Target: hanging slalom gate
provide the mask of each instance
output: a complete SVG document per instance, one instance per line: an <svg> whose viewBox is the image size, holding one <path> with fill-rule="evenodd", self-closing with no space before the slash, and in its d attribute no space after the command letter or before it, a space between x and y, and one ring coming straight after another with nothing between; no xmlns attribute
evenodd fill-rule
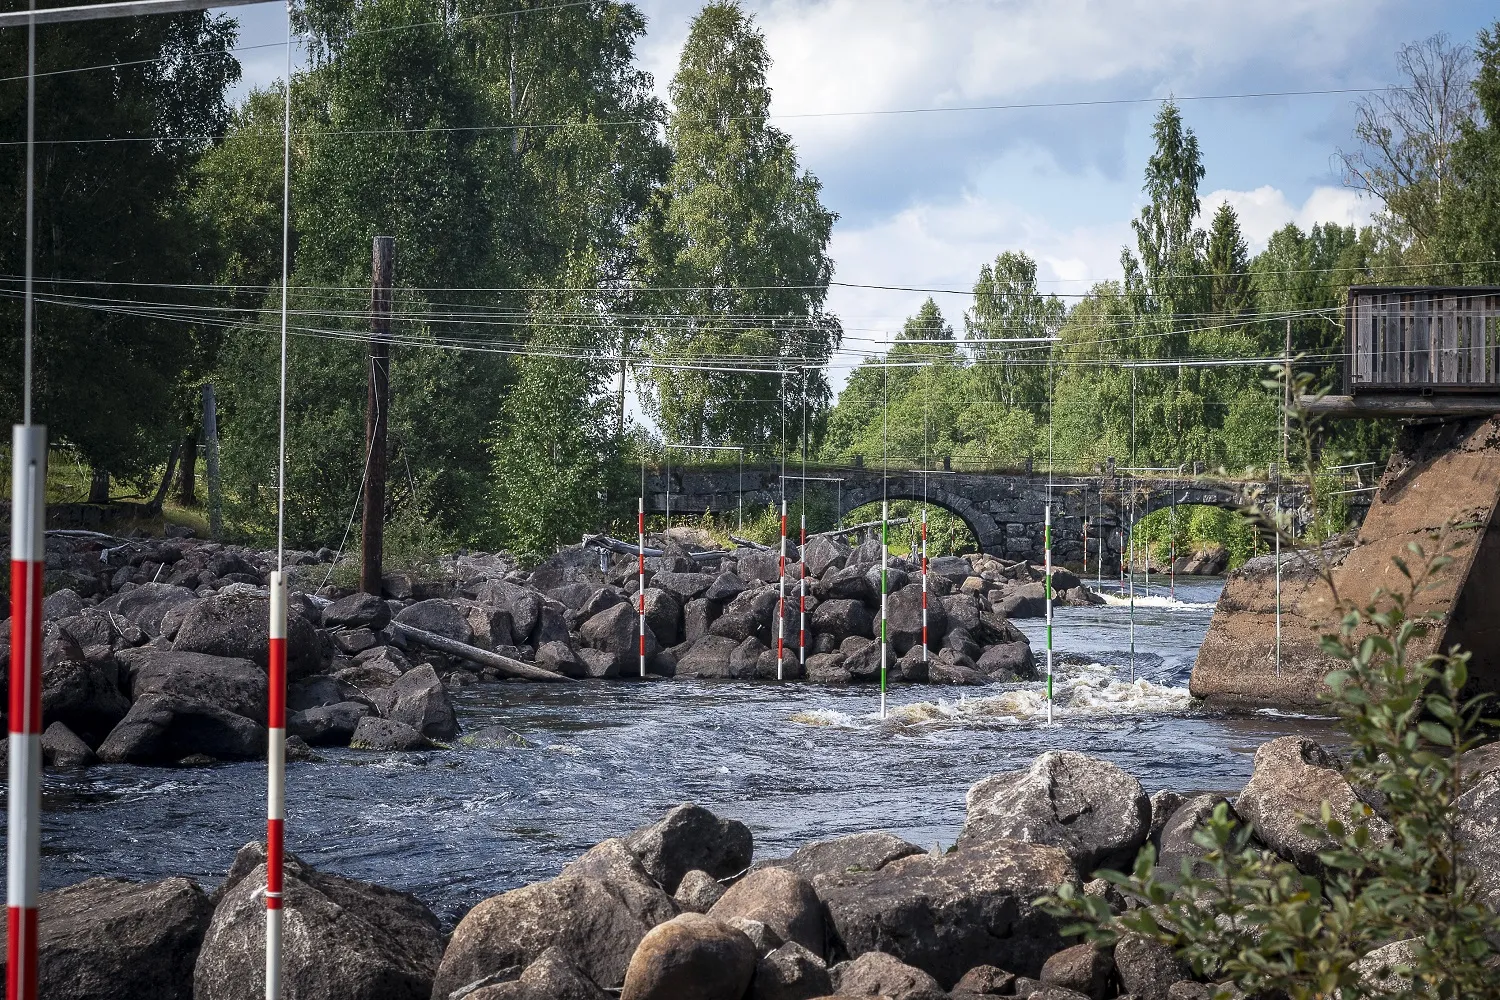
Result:
<svg viewBox="0 0 1500 1000"><path fill-rule="evenodd" d="M785 607L786 595L786 556L787 534L787 501L783 499L781 508L780 525L781 538L780 543L779 566L778 632L777 641L777 681L783 680L783 666L785 639L786 611Z"/></svg>
<svg viewBox="0 0 1500 1000"><path fill-rule="evenodd" d="M643 679L646 675L646 624L644 552L645 546L645 528L644 495L639 500L638 519L638 594L637 598L638 608L639 676Z"/></svg>
<svg viewBox="0 0 1500 1000"><path fill-rule="evenodd" d="M888 617L888 553L889 549L888 536L889 503L882 501L882 525L881 529L882 551L881 574L881 611L880 634L881 651L880 666L880 717L885 720L886 714L888 639L887 625Z"/></svg>
<svg viewBox="0 0 1500 1000"><path fill-rule="evenodd" d="M269 696L267 756L268 766L267 799L267 882L265 895L267 915L266 993L268 997L278 997L281 991L281 963L283 903L285 793L287 600L286 579L279 569L270 576L270 621L268 666Z"/></svg>
<svg viewBox="0 0 1500 1000"><path fill-rule="evenodd" d="M9 998L35 998L37 994L39 864L42 692L42 613L47 435L44 427L27 424L13 427L11 559L11 655L9 693L9 760L7 925L8 929L7 989Z"/></svg>

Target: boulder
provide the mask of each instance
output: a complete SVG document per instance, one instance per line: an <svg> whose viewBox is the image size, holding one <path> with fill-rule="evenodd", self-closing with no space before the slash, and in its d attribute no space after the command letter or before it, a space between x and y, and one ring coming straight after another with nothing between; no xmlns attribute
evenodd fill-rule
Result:
<svg viewBox="0 0 1500 1000"><path fill-rule="evenodd" d="M722 898L726 891L723 885L712 876L700 870L691 870L684 875L673 897L680 911L706 913Z"/></svg>
<svg viewBox="0 0 1500 1000"><path fill-rule="evenodd" d="M314 675L288 687L286 703L289 710L298 711L337 704L347 701L366 701L355 686L330 675Z"/></svg>
<svg viewBox="0 0 1500 1000"><path fill-rule="evenodd" d="M349 742L350 748L374 751L408 751L434 748L434 744L418 731L405 723L371 716L367 716L359 720Z"/></svg>
<svg viewBox="0 0 1500 1000"><path fill-rule="evenodd" d="M834 989L832 979L822 959L814 952L794 942L786 942L761 957L757 963L750 991L745 1000L809 1000L829 994Z"/></svg>
<svg viewBox="0 0 1500 1000"><path fill-rule="evenodd" d="M124 670L124 682L133 699L153 694L200 704L212 705L252 720L263 721L267 719L268 683L266 672L250 660L199 653L146 648L121 651L116 657Z"/></svg>
<svg viewBox="0 0 1500 1000"><path fill-rule="evenodd" d="M716 635L707 635L696 641L684 656L679 659L676 666L676 676L705 679L725 679L732 676L730 661L740 642L732 638ZM752 635L744 641L755 641Z"/></svg>
<svg viewBox="0 0 1500 1000"><path fill-rule="evenodd" d="M715 583L715 577L705 573L692 572L686 573L665 572L655 574L650 580L650 587L670 594L680 605L702 596Z"/></svg>
<svg viewBox="0 0 1500 1000"><path fill-rule="evenodd" d="M1462 855L1463 867L1473 882L1474 896L1495 912L1500 912L1500 771L1483 771L1475 778L1467 778L1468 786L1456 802L1458 822L1457 835L1464 850Z"/></svg>
<svg viewBox="0 0 1500 1000"><path fill-rule="evenodd" d="M579 611L597 589L593 582L587 581L576 581L549 588L545 591L547 596L559 602L570 611Z"/></svg>
<svg viewBox="0 0 1500 1000"><path fill-rule="evenodd" d="M639 658L632 662L622 671L619 659L611 652L588 648L577 650L580 662L582 663L585 677L596 679L614 678L626 673L632 676L639 676ZM648 660L647 667L649 672L652 660ZM660 656L661 651L655 655Z"/></svg>
<svg viewBox="0 0 1500 1000"><path fill-rule="evenodd" d="M1258 837L1272 850L1307 874L1320 874L1324 868L1316 855L1334 842L1326 833L1310 836L1301 829L1305 824L1319 825L1323 802L1329 803L1333 816L1348 823L1353 818L1366 816L1374 841L1389 838L1389 827L1362 802L1327 753L1315 741L1289 735L1261 745L1256 751L1252 777L1236 800L1236 811L1253 826Z"/></svg>
<svg viewBox="0 0 1500 1000"><path fill-rule="evenodd" d="M740 1000L748 990L758 959L751 941L741 932L707 916L688 912L654 928L643 938L630 961L620 1000Z"/></svg>
<svg viewBox="0 0 1500 1000"><path fill-rule="evenodd" d="M759 619L748 611L727 612L715 619L709 628L709 635L732 640L736 644L750 637L770 639L770 630L763 619Z"/></svg>
<svg viewBox="0 0 1500 1000"><path fill-rule="evenodd" d="M891 679L898 682L911 683L927 683L930 675L930 661L935 655L918 643L897 658Z"/></svg>
<svg viewBox="0 0 1500 1000"><path fill-rule="evenodd" d="M889 596L887 603L887 629L889 641L899 656L914 648L919 648L922 640L922 615L923 593L920 586L905 586ZM927 598L928 646L932 649L937 649L948 627L946 610L940 600L929 594Z"/></svg>
<svg viewBox="0 0 1500 1000"><path fill-rule="evenodd" d="M1148 836L1148 840L1159 849L1161 832L1174 812L1187 801L1187 797L1178 792L1167 789L1162 789L1151 794L1149 799L1151 815L1151 821Z"/></svg>
<svg viewBox="0 0 1500 1000"><path fill-rule="evenodd" d="M981 685L986 683L989 679L972 666L959 662L952 658L949 650L943 650L937 658L929 662L929 683L953 685Z"/></svg>
<svg viewBox="0 0 1500 1000"><path fill-rule="evenodd" d="M51 663L51 657L44 658L41 698L43 725L59 722L97 742L125 717L130 708L130 702L120 691L116 681L117 671L112 663L84 660L80 650L67 643L70 648L67 659Z"/></svg>
<svg viewBox="0 0 1500 1000"><path fill-rule="evenodd" d="M945 1000L946 993L932 976L903 962L889 954L878 951L872 951L861 955L856 959L838 964L831 971L831 977L840 996L878 996L898 1000Z"/></svg>
<svg viewBox="0 0 1500 1000"><path fill-rule="evenodd" d="M757 676L759 662L762 655L770 652L769 648L754 636L750 636L736 646L729 659L729 676L734 679L753 679ZM770 675L773 679L775 675L774 668L775 656L772 652L771 657L772 665Z"/></svg>
<svg viewBox="0 0 1500 1000"><path fill-rule="evenodd" d="M40 736L40 744L44 762L56 768L73 769L85 767L97 762L96 756L86 743L61 722L52 722Z"/></svg>
<svg viewBox="0 0 1500 1000"><path fill-rule="evenodd" d="M590 619L579 631L579 641L582 646L611 654L617 671L632 673L638 672L640 629L638 612L631 604L621 604L610 608ZM652 657L662 648L648 622L646 630L646 656Z"/></svg>
<svg viewBox="0 0 1500 1000"><path fill-rule="evenodd" d="M94 878L68 887L39 893L37 978L40 997L74 1000L193 1000L193 969L213 908L196 883L179 877L145 884L113 878Z"/></svg>
<svg viewBox="0 0 1500 1000"><path fill-rule="evenodd" d="M710 916L726 921L737 917L759 921L773 931L783 942L794 942L812 951L821 953L824 947L824 922L820 902L812 885L807 879L785 868L769 867L752 872L731 887L709 912Z"/></svg>
<svg viewBox="0 0 1500 1000"><path fill-rule="evenodd" d="M620 589L613 586L605 586L594 590L577 610L574 623L580 624L597 614L621 603L629 603L630 599Z"/></svg>
<svg viewBox="0 0 1500 1000"><path fill-rule="evenodd" d="M170 609L179 604L198 600L197 594L189 588L159 583L147 583L105 600L97 606L100 611L116 613L139 628L149 636L161 635L162 620Z"/></svg>
<svg viewBox="0 0 1500 1000"><path fill-rule="evenodd" d="M563 869L562 876L580 876L592 878L603 884L620 900L635 917L648 927L661 923L677 915L678 910L673 900L650 875L621 838L611 838L600 843Z"/></svg>
<svg viewBox="0 0 1500 1000"><path fill-rule="evenodd" d="M1051 751L1038 757L1030 769L990 777L973 785L966 796L966 820L958 841L960 848L996 838L1006 838L1053 846L1064 850L1084 875L1101 868L1129 869L1149 830L1149 803L1140 782L1114 764L1072 751Z"/></svg>
<svg viewBox="0 0 1500 1000"><path fill-rule="evenodd" d="M1017 977L1014 974L990 965L981 965L970 969L955 985L953 992L956 997L1013 995Z"/></svg>
<svg viewBox="0 0 1500 1000"><path fill-rule="evenodd" d="M1158 863L1167 877L1179 877L1183 860L1194 862L1207 853L1207 849L1197 844L1194 838L1195 833L1204 826L1219 804L1224 804L1230 819L1238 823L1240 818L1230 803L1222 795L1202 794L1186 800L1167 818L1157 837ZM1205 865L1197 874L1204 875L1209 871Z"/></svg>
<svg viewBox="0 0 1500 1000"><path fill-rule="evenodd" d="M499 581L487 581L474 591L477 602L490 606L503 607L511 612L513 635L519 643L530 640L539 620L543 597L535 591L514 583Z"/></svg>
<svg viewBox="0 0 1500 1000"><path fill-rule="evenodd" d="M845 667L849 672L852 681L858 683L877 683L881 677L882 650L886 653L885 661L887 673L895 662L895 658L883 643L860 637L851 637L841 644L840 651L845 657Z"/></svg>
<svg viewBox="0 0 1500 1000"><path fill-rule="evenodd" d="M458 734L459 728L454 709L443 684L430 664L424 664L404 674L392 684L380 692L384 717L393 721L404 723L430 739L449 740Z"/></svg>
<svg viewBox="0 0 1500 1000"><path fill-rule="evenodd" d="M47 595L42 601L42 617L44 622L51 622L76 615L82 612L87 606L82 596L72 589L64 588Z"/></svg>
<svg viewBox="0 0 1500 1000"><path fill-rule="evenodd" d="M841 569L847 563L851 550L847 544L835 538L823 536L810 539L803 550L803 561L812 576L820 578L832 570Z"/></svg>
<svg viewBox="0 0 1500 1000"><path fill-rule="evenodd" d="M831 635L838 643L851 636L874 637L874 615L862 602L850 599L831 599L822 601L812 615L811 628L816 634Z"/></svg>
<svg viewBox="0 0 1500 1000"><path fill-rule="evenodd" d="M719 614L719 607L706 599L699 598L687 603L683 610L683 643L690 646L707 633Z"/></svg>
<svg viewBox="0 0 1500 1000"><path fill-rule="evenodd" d="M219 707L194 703L163 695L147 694L136 700L129 712L97 749L99 759L107 763L155 764L172 762L194 754L202 754L221 759L252 759L264 756L267 732L263 725Z"/></svg>
<svg viewBox="0 0 1500 1000"><path fill-rule="evenodd" d="M269 667L269 597L242 591L216 594L196 604L183 618L172 647L176 651L250 660L263 670ZM322 659L321 647L316 630L305 618L289 612L286 647L288 680L293 680L319 671Z"/></svg>
<svg viewBox="0 0 1500 1000"><path fill-rule="evenodd" d="M728 926L740 931L751 941L756 955L764 955L776 949L784 943L775 932L759 921L741 917L733 917L723 922Z"/></svg>
<svg viewBox="0 0 1500 1000"><path fill-rule="evenodd" d="M535 665L568 677L581 678L588 676L587 669L575 650L565 642L556 641L546 643L535 652Z"/></svg>
<svg viewBox="0 0 1500 1000"><path fill-rule="evenodd" d="M737 562L737 575L752 585L757 582L768 583L777 582L780 578L780 560L779 551L748 551L741 550Z"/></svg>
<svg viewBox="0 0 1500 1000"><path fill-rule="evenodd" d="M839 652L813 654L806 659L806 669L808 681L819 684L848 684L853 679L847 667L845 656Z"/></svg>
<svg viewBox="0 0 1500 1000"><path fill-rule="evenodd" d="M1003 643L986 648L976 662L975 669L992 680L1006 682L1036 680L1038 675L1037 666L1029 641L1023 640L1015 642Z"/></svg>
<svg viewBox="0 0 1500 1000"><path fill-rule="evenodd" d="M1077 882L1077 872L1066 853L1056 848L1012 840L996 839L969 845L944 855L922 854L896 859L875 870L824 875L813 881L824 903L834 955L853 957L881 950L933 976L940 984L951 985L975 965L989 964L1031 975L1039 972L1045 959L1063 947L1058 921L1034 906L1033 901L1065 882Z"/></svg>
<svg viewBox="0 0 1500 1000"><path fill-rule="evenodd" d="M1062 950L1048 958L1043 966L1040 978L1044 983L1072 991L1095 1000L1104 1000L1113 994L1110 988L1114 972L1114 963L1109 953L1088 944L1078 944Z"/></svg>
<svg viewBox="0 0 1500 1000"><path fill-rule="evenodd" d="M1172 984L1191 977L1191 970L1167 946L1138 934L1124 934L1114 948L1114 963L1119 980L1125 991L1136 995L1143 1000L1167 1000Z"/></svg>
<svg viewBox="0 0 1500 1000"><path fill-rule="evenodd" d="M749 589L749 585L735 573L725 572L716 576L712 583L702 594L702 598L710 601L717 602L721 605L728 603Z"/></svg>
<svg viewBox="0 0 1500 1000"><path fill-rule="evenodd" d="M814 591L819 598L825 600L852 600L868 605L878 605L879 597L878 589L872 587L865 568L857 565L849 565L842 569L835 570L820 578L819 582Z"/></svg>
<svg viewBox="0 0 1500 1000"><path fill-rule="evenodd" d="M685 873L697 869L718 879L726 879L740 874L749 867L753 851L752 836L747 826L737 820L721 819L708 810L694 804L684 804L673 808L659 821L639 829L624 838L628 847L640 860L646 871L669 893L675 893Z"/></svg>
<svg viewBox="0 0 1500 1000"><path fill-rule="evenodd" d="M578 969L567 954L557 947L550 948L524 969L518 979L480 988L463 994L463 1000L609 1000L609 996Z"/></svg>
<svg viewBox="0 0 1500 1000"><path fill-rule="evenodd" d="M764 862L763 866L784 868L814 883L819 877L874 872L899 859L925 853L923 849L886 831L860 833L804 845L786 858Z"/></svg>
<svg viewBox="0 0 1500 1000"><path fill-rule="evenodd" d="M322 609L322 623L327 628L366 628L377 631L383 628L390 621L391 615L387 603L376 595L358 592L336 601Z"/></svg>
<svg viewBox="0 0 1500 1000"><path fill-rule="evenodd" d="M1005 591L1005 595L996 606L997 612L1006 618L1035 618L1044 617L1046 612L1046 600L1044 583L1026 583L1009 588Z"/></svg>
<svg viewBox="0 0 1500 1000"><path fill-rule="evenodd" d="M424 1000L432 994L433 975L443 954L443 937L438 919L414 896L356 880L320 873L290 855L285 862L283 897L283 995L306 1000ZM264 848L256 843L241 850L231 874L214 911L193 976L194 1000L255 1000L264 996L265 882Z"/></svg>
<svg viewBox="0 0 1500 1000"><path fill-rule="evenodd" d="M955 584L961 584L972 572L972 568L968 560L960 556L940 556L929 559L928 567L929 574L942 576Z"/></svg>
<svg viewBox="0 0 1500 1000"><path fill-rule="evenodd" d="M347 701L324 706L317 706L304 710L291 712L287 719L287 730L289 734L299 737L311 746L348 746L357 732L360 722L376 713L374 709L365 701Z"/></svg>
<svg viewBox="0 0 1500 1000"><path fill-rule="evenodd" d="M465 610L452 600L430 599L417 602L403 609L394 619L397 623L439 635L466 644L473 644L474 633Z"/></svg>
<svg viewBox="0 0 1500 1000"><path fill-rule="evenodd" d="M653 585L646 590L646 616L647 626L656 637L659 643L665 646L674 646L680 641L682 630L682 610L678 597Z"/></svg>
<svg viewBox="0 0 1500 1000"><path fill-rule="evenodd" d="M508 968L529 966L550 948L559 947L588 978L607 990L624 982L627 965L649 928L604 883L586 876L566 876L503 893L478 903L460 922L452 934L433 983L432 996L445 998L455 991Z"/></svg>

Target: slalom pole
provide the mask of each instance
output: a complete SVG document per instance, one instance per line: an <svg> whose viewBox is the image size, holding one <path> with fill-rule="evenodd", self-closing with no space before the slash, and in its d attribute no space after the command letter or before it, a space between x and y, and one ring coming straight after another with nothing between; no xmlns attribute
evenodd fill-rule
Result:
<svg viewBox="0 0 1500 1000"><path fill-rule="evenodd" d="M888 585L888 529L889 505L887 501L882 501L882 535L881 588L881 632L880 636L881 648L880 683L880 716L883 721L886 717L887 657L888 652L887 637L887 628L888 612L887 607Z"/></svg>
<svg viewBox="0 0 1500 1000"><path fill-rule="evenodd" d="M1281 573L1279 517L1281 502L1279 493L1275 501L1275 616L1275 674L1279 676L1281 666L1282 632Z"/></svg>
<svg viewBox="0 0 1500 1000"><path fill-rule="evenodd" d="M805 504L805 498L801 515L799 561L801 568L799 583L799 663L805 676L806 651L806 614L807 570L805 560L805 550L807 543ZM805 475L804 477L804 497L805 495Z"/></svg>
<svg viewBox="0 0 1500 1000"><path fill-rule="evenodd" d="M277 570L270 577L270 606L268 720L267 877L266 896L267 918L267 941L266 994L269 999L281 996L281 958L282 947L285 790L286 680L287 592L285 574Z"/></svg>
<svg viewBox="0 0 1500 1000"><path fill-rule="evenodd" d="M1175 475L1171 481L1172 487L1169 536L1169 597L1175 601L1175 570L1176 552L1175 543L1177 526L1176 519Z"/></svg>
<svg viewBox="0 0 1500 1000"><path fill-rule="evenodd" d="M1047 705L1047 725L1053 725L1053 648L1053 595L1052 572L1052 508L1049 502L1045 508L1044 527L1044 552L1045 570L1044 589L1046 605L1046 657L1047 679L1046 699Z"/></svg>
<svg viewBox="0 0 1500 1000"><path fill-rule="evenodd" d="M783 668L782 659L784 651L786 608L786 556L787 534L787 502L783 497L780 522L781 534L779 568L778 633L777 642L777 681L783 680Z"/></svg>
<svg viewBox="0 0 1500 1000"><path fill-rule="evenodd" d="M1131 679L1134 683L1136 669L1135 646L1135 598L1134 575L1135 543L1133 525L1129 537L1130 554L1129 581L1129 647Z"/></svg>
<svg viewBox="0 0 1500 1000"><path fill-rule="evenodd" d="M266 913L265 996L267 1000L281 999L283 963L282 932L283 849L285 830L285 731L287 607L284 568L287 430L286 426L290 252L290 161L292 62L292 7L287 3L286 73L284 99L283 170L283 241L280 314L278 482L277 501L277 567L270 579L268 685Z"/></svg>
<svg viewBox="0 0 1500 1000"><path fill-rule="evenodd" d="M923 663L927 664L929 659L928 584L928 539L927 510L925 505L922 512L921 529L921 573L922 595L922 635Z"/></svg>
<svg viewBox="0 0 1500 1000"><path fill-rule="evenodd" d="M38 911L41 767L42 616L47 439L46 428L28 423L13 427L11 546L11 653L9 686L8 915L7 996L13 1000L34 1000L38 995Z"/></svg>
<svg viewBox="0 0 1500 1000"><path fill-rule="evenodd" d="M644 513L644 495L639 498L638 515L638 607L639 675L643 679L646 675L646 626L644 550L645 546Z"/></svg>

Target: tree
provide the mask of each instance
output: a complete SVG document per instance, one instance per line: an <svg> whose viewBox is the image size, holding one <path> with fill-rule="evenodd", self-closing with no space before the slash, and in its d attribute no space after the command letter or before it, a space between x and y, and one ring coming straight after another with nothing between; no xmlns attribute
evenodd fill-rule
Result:
<svg viewBox="0 0 1500 1000"><path fill-rule="evenodd" d="M1451 193L1454 150L1476 109L1473 79L1473 54L1467 46L1453 43L1442 32L1419 42L1403 45L1396 55L1402 83L1359 100L1354 135L1359 144L1354 150L1340 151L1347 184L1380 199L1393 240L1421 254L1438 233L1445 195Z"/></svg>
<svg viewBox="0 0 1500 1000"><path fill-rule="evenodd" d="M833 265L826 252L835 216L820 203L821 182L799 167L790 137L767 123L771 94L765 78L770 62L763 35L736 2L707 4L692 23L670 91L673 107L666 131L673 158L670 172L639 231L641 292L655 300L648 348L655 359L689 364L702 360L713 371L653 369L642 386L643 403L670 440L700 443L734 443L768 452L776 448L782 436L782 412L824 408L831 393L820 370L808 377L729 371L722 358L745 358L740 367L822 365L840 340L838 322L822 310ZM786 426L789 445L800 435L800 421Z"/></svg>
<svg viewBox="0 0 1500 1000"><path fill-rule="evenodd" d="M1208 292L1210 312L1220 317L1228 318L1250 311L1254 305L1249 252L1235 210L1226 201L1216 210L1207 238L1206 261L1210 284Z"/></svg>
<svg viewBox="0 0 1500 1000"><path fill-rule="evenodd" d="M1479 33L1475 51L1479 67L1472 86L1479 113L1473 119L1461 122L1451 161L1453 186L1442 206L1438 258L1453 263L1447 273L1455 280L1476 283L1500 283L1500 192L1500 21Z"/></svg>
<svg viewBox="0 0 1500 1000"><path fill-rule="evenodd" d="M1036 418L1044 413L1049 396L1048 371L1044 364L1050 356L1050 346L1029 347L1019 344L982 344L985 339L1046 338L1056 335L1066 309L1056 296L1042 296L1037 289L1037 263L1025 253L1006 251L997 256L993 265L984 264L974 288L974 304L965 316L966 338L972 342L970 352L984 373L977 383L988 391L984 399L1023 409Z"/></svg>
<svg viewBox="0 0 1500 1000"><path fill-rule="evenodd" d="M222 135L228 119L225 91L240 75L231 51L237 32L233 21L201 12L91 24L48 25L37 28L36 278L43 298L36 315L35 420L49 425L53 443L70 447L95 470L95 499L106 499L110 475L140 479L167 457L168 448L181 435L182 380L213 348L214 337L206 328L121 307L118 300L144 300L191 306L207 304L188 288L212 277L201 250L209 241L186 211L182 191L190 186L193 164ZM11 144L0 153L6 191L4 228L15 236L0 251L0 266L9 276L23 273L25 144ZM6 304L5 349L0 352L0 401L17 417L20 411L22 319L19 301ZM25 135L26 84L13 79L0 85L0 119L8 136ZM0 32L0 57L8 67L26 65L27 32ZM73 142L65 141L162 136L158 141Z"/></svg>

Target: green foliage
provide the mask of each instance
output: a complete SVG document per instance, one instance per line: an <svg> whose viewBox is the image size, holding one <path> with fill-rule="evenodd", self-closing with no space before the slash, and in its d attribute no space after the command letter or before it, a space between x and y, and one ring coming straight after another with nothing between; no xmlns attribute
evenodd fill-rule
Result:
<svg viewBox="0 0 1500 1000"><path fill-rule="evenodd" d="M1480 110L1473 120L1461 122L1459 139L1453 148L1451 166L1451 190L1442 203L1437 244L1437 260L1457 262L1447 274L1434 277L1473 283L1500 283L1500 21L1478 34L1474 52L1479 67L1472 88Z"/></svg>
<svg viewBox="0 0 1500 1000"><path fill-rule="evenodd" d="M1321 817L1304 829L1331 845L1318 855L1327 874L1315 878L1251 846L1252 830L1231 820L1223 803L1193 838L1206 852L1198 868L1184 860L1179 879L1155 873L1155 849L1143 848L1132 874L1103 873L1141 906L1116 916L1100 897L1081 896L1069 885L1040 902L1051 912L1079 920L1069 931L1109 945L1126 933L1139 933L1171 947L1201 976L1249 991L1281 991L1293 998L1391 996L1362 979L1355 962L1374 949L1391 941L1411 940L1412 958L1392 971L1412 984L1403 995L1454 998L1492 995L1494 945L1500 922L1475 895L1457 829L1457 800L1467 788L1461 754L1478 745L1484 697L1465 699L1469 654L1458 652L1423 654L1418 650L1432 623L1411 612L1412 601L1450 561L1446 553L1429 558L1416 542L1406 558L1394 561L1407 586L1400 592L1377 591L1365 605L1347 604L1337 634L1325 636L1322 649L1340 665L1328 676L1326 700L1338 709L1353 752L1346 772L1351 784L1381 799L1385 822L1362 802L1352 815L1335 815L1325 801Z"/></svg>
<svg viewBox="0 0 1500 1000"><path fill-rule="evenodd" d="M928 536L928 554L930 558L974 552L978 552L978 543L968 525L957 515L941 507L927 505ZM923 505L920 500L894 500L889 503L889 515L891 520L907 518L908 524L892 526L889 530L889 544L892 554L918 556L920 552L920 525ZM845 523L854 524L881 520L881 506L878 501L854 509L846 515Z"/></svg>
<svg viewBox="0 0 1500 1000"><path fill-rule="evenodd" d="M1230 568L1240 565L1250 557L1253 543L1254 529L1252 522L1235 511L1203 505L1178 505L1157 510L1137 521L1134 531L1137 540L1148 546L1154 563L1165 565L1174 552L1179 557L1204 549L1223 549L1228 555Z"/></svg>
<svg viewBox="0 0 1500 1000"><path fill-rule="evenodd" d="M826 250L836 216L821 204L819 180L799 167L791 138L767 123L771 94L765 78L770 62L763 35L737 2L710 2L693 21L671 88L673 110L666 127L672 158L670 171L638 228L641 283L675 291L654 293L644 307L656 317L647 345L656 360L690 364L697 356L743 356L747 364L822 365L840 340L838 321L822 311L833 266ZM643 389L643 405L672 440L704 444L735 443L766 453L781 449L783 412L798 413L806 406L811 413L810 430L815 430L832 393L821 370L792 371L786 375L653 368ZM801 438L801 421L787 422L786 438L793 452Z"/></svg>

